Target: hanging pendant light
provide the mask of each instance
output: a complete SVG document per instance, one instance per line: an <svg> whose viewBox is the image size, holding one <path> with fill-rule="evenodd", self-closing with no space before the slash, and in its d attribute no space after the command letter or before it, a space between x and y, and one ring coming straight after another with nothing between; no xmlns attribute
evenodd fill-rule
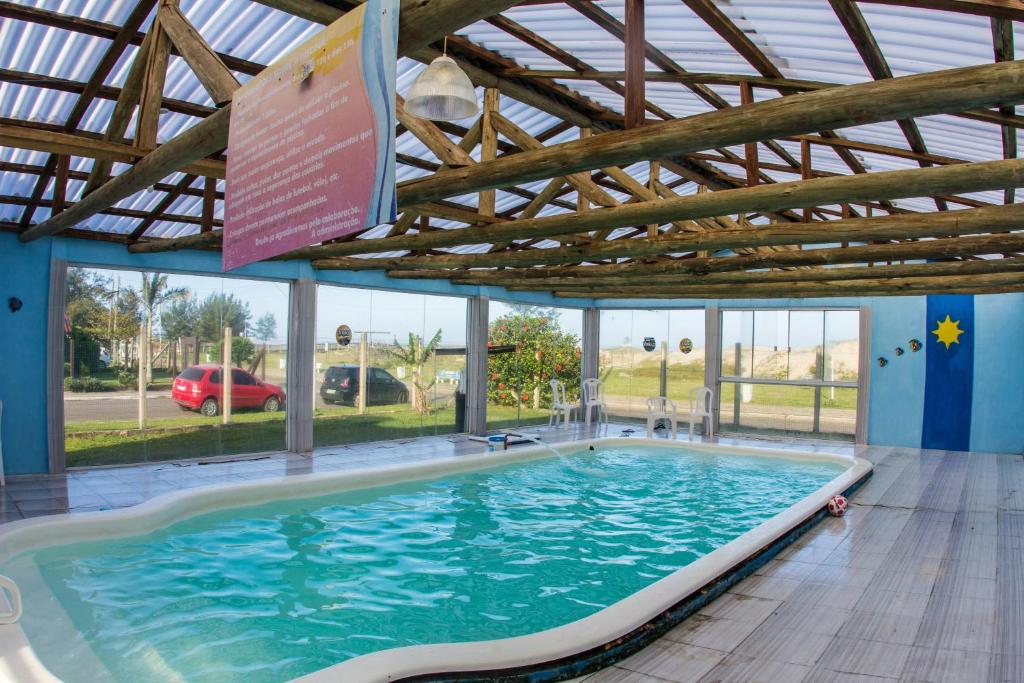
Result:
<svg viewBox="0 0 1024 683"><path fill-rule="evenodd" d="M409 90L405 100L405 111L417 117L432 120L452 121L466 118L476 115L479 110L474 87L468 76L459 67L454 60L446 55L446 40L443 54L432 61L419 75Z"/></svg>

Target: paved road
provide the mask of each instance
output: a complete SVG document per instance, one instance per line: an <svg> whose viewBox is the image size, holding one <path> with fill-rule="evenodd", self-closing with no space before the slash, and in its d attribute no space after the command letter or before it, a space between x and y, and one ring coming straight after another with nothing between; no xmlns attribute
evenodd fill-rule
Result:
<svg viewBox="0 0 1024 683"><path fill-rule="evenodd" d="M137 420L138 396L136 392L104 392L89 394L64 393L65 422L70 423L75 422L109 420ZM147 393L147 417L151 419L181 417L186 415L170 397L169 391ZM437 401L444 404L454 392L456 386L449 384L440 384L436 386ZM319 409L330 407L317 395L316 406Z"/></svg>

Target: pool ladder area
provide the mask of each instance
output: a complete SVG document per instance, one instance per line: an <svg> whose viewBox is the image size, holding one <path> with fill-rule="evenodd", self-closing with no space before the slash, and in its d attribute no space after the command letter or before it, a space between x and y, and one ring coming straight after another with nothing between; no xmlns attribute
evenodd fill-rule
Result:
<svg viewBox="0 0 1024 683"><path fill-rule="evenodd" d="M0 625L10 625L18 622L22 614L22 599L20 590L15 582L7 576L0 575L0 589L4 589L10 597L8 601L11 607L10 611L6 612L0 612Z"/></svg>

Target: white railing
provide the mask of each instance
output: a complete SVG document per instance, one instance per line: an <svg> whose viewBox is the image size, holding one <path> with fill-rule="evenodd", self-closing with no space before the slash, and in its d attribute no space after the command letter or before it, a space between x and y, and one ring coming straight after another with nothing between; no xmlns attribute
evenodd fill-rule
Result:
<svg viewBox="0 0 1024 683"><path fill-rule="evenodd" d="M0 575L0 589L5 589L10 596L9 601L12 609L8 612L0 612L0 625L14 624L19 621L22 614L22 600L20 591L16 583L8 577Z"/></svg>

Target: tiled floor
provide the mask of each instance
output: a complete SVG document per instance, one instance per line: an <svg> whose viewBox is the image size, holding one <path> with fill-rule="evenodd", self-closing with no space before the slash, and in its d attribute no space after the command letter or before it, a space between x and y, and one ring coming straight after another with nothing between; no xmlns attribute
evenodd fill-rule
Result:
<svg viewBox="0 0 1024 683"><path fill-rule="evenodd" d="M873 478L854 496L847 517L822 522L766 566L642 652L586 679L587 683L727 682L749 683L911 681L970 683L985 681L1024 682L1024 457L867 447L857 452L877 465ZM458 457L486 449L461 437L436 437L320 450L311 457L278 455L253 460L205 464L160 464L78 471L59 476L10 477L0 499L0 522L38 515L125 507L173 490L236 481ZM721 439L725 443L850 453L852 446L832 443L790 443ZM543 439L552 442L588 436L583 429L543 431ZM626 425L612 425L600 433L617 436Z"/></svg>

